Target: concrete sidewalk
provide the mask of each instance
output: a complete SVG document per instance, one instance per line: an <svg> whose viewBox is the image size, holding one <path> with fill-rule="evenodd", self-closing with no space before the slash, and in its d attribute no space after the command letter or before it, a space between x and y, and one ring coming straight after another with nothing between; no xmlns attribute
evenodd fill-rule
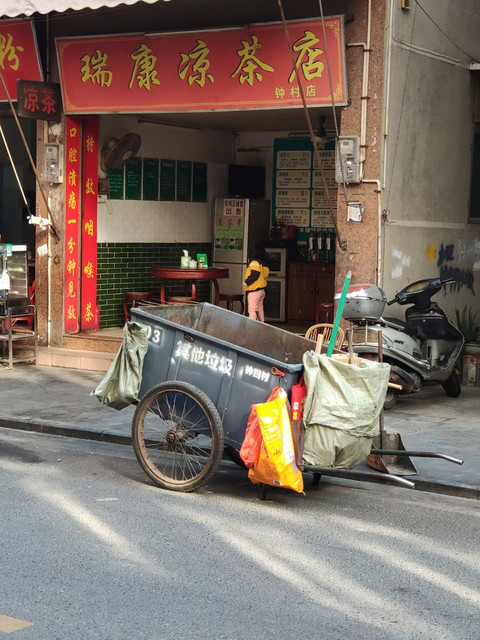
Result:
<svg viewBox="0 0 480 640"><path fill-rule="evenodd" d="M385 413L384 418L386 431L400 433L405 450L414 451L430 451L461 459L465 462L460 466L441 459L420 457L410 458L419 473L407 477L414 482L417 489L478 499L480 495L480 388L463 386L461 396L456 399L447 397L440 385L423 389L417 394L400 398L395 408ZM34 365L16 365L12 371L0 366L0 427L12 428L129 444L134 406L118 411L101 404L91 393L104 376L103 372ZM353 472L368 479L374 479L369 467L362 463Z"/></svg>

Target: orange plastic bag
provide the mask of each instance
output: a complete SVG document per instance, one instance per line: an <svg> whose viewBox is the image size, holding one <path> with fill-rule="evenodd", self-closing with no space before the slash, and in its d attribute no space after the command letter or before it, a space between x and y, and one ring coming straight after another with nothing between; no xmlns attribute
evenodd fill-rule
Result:
<svg viewBox="0 0 480 640"><path fill-rule="evenodd" d="M253 467L259 456L262 442L262 433L260 429L257 413L255 409L256 405L252 405L250 414L248 420L244 439L239 454L244 463L247 468ZM267 400L268 403L276 398L281 388L277 385L272 391Z"/></svg>
<svg viewBox="0 0 480 640"><path fill-rule="evenodd" d="M292 489L297 492L303 492L303 476L296 463L289 413L287 406L287 395L282 388L274 400L262 404L254 405L258 418L259 427L262 434L262 443L257 461L253 467L249 469L248 476L252 482Z"/></svg>

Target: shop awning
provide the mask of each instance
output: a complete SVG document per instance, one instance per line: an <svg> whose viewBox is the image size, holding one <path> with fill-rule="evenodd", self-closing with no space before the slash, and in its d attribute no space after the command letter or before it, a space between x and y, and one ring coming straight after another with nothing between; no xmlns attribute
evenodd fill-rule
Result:
<svg viewBox="0 0 480 640"><path fill-rule="evenodd" d="M62 12L70 9L74 10L95 9L103 7L115 7L122 4L131 5L138 3L140 0L67 0L63 2L56 0L1 0L0 13L0 18L7 17L30 16L36 12L43 14L47 14L53 11ZM162 0L141 0L148 4L153 4ZM166 2L171 0L163 0Z"/></svg>

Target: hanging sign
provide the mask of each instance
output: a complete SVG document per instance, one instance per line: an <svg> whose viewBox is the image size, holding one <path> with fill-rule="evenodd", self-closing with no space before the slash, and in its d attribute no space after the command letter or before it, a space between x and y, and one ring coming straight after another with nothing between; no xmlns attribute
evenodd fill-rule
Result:
<svg viewBox="0 0 480 640"><path fill-rule="evenodd" d="M81 147L82 127L81 118L69 116L66 120L66 191L65 242L65 276L64 299L64 329L66 333L78 333L79 323L80 297L79 293L80 269L79 236L81 209Z"/></svg>
<svg viewBox="0 0 480 640"><path fill-rule="evenodd" d="M17 79L28 78L33 81L43 81L42 73L33 26L30 20L0 20L0 72L5 82L11 100L17 100ZM8 97L2 84L0 81L0 101L7 101Z"/></svg>
<svg viewBox="0 0 480 640"><path fill-rule="evenodd" d="M55 122L61 122L62 112L62 106L60 89L60 85L56 83L38 82L27 80L17 80L17 111L19 116Z"/></svg>
<svg viewBox="0 0 480 640"><path fill-rule="evenodd" d="M282 23L252 24L248 28L159 34L134 34L56 39L65 113L171 112L212 110L217 111L303 107L294 66ZM331 105L332 96L337 106L347 105L345 54L343 16L334 16L319 20L305 20L288 22L288 30L294 61L308 106Z"/></svg>
<svg viewBox="0 0 480 640"><path fill-rule="evenodd" d="M81 234L81 312L80 327L82 331L92 331L98 329L99 315L96 299L97 291L97 205L98 183L98 132L99 124L97 116L91 116L84 119L82 145L83 170L82 181L83 204Z"/></svg>

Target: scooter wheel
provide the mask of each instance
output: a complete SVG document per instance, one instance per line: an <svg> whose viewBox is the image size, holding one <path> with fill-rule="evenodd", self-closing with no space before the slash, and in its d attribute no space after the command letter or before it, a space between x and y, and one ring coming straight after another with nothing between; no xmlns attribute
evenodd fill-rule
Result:
<svg viewBox="0 0 480 640"><path fill-rule="evenodd" d="M398 393L395 389L389 388L388 388L383 407L385 411L393 408L397 402L398 398Z"/></svg>

